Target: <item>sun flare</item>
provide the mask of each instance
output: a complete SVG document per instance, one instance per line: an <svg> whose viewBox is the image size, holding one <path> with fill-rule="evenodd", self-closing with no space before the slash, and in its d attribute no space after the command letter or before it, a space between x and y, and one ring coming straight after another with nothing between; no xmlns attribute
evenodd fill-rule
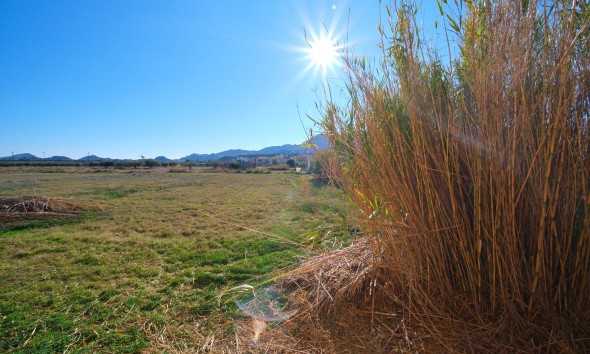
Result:
<svg viewBox="0 0 590 354"><path fill-rule="evenodd" d="M316 18L312 20L309 16L319 13L325 13L320 9L315 9L311 12L304 8L300 8L300 12L303 23L303 41L302 45L290 46L289 49L299 53L298 59L305 63L305 66L296 79L300 80L307 75L315 80L318 74L325 80L337 79L340 74L340 70L346 65L346 58L350 45L348 34L340 24L341 12L332 4L328 22ZM346 33L346 37L342 36Z"/></svg>
<svg viewBox="0 0 590 354"><path fill-rule="evenodd" d="M331 31L327 31L319 35L312 31L309 38L306 33L305 40L308 46L305 50L307 54L307 58L310 62L310 66L315 67L325 73L340 65L340 56L341 58L340 47L337 41Z"/></svg>
<svg viewBox="0 0 590 354"><path fill-rule="evenodd" d="M320 68L324 71L331 69L339 63L339 54L337 45L335 41L328 35L313 39L308 42L309 46L308 54L310 59L314 65Z"/></svg>

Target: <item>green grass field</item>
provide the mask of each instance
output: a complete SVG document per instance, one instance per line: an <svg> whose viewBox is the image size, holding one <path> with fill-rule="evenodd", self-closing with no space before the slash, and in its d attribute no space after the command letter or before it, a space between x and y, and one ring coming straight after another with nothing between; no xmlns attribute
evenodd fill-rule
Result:
<svg viewBox="0 0 590 354"><path fill-rule="evenodd" d="M17 196L38 195L101 206L101 210L86 212L75 218L44 218L0 223L0 352L76 352L199 351L205 347L221 347L234 337L235 319L242 316L232 303L219 305L216 297L226 289L241 284L254 284L295 265L314 251L303 245L303 235L328 234L328 238L318 247L331 248L345 244L350 237L347 216L351 211L351 206L338 188L311 187L302 176L288 173L255 174L251 173L228 173L194 170L190 173L170 173L167 169L141 170L97 170L78 168L5 168L0 170L0 199Z"/></svg>

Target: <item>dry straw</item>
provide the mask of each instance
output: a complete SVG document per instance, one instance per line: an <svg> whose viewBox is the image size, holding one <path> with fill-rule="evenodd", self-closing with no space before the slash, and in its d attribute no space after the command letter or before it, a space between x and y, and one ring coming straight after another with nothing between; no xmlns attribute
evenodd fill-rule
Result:
<svg viewBox="0 0 590 354"><path fill-rule="evenodd" d="M96 204L84 204L73 201L43 196L20 196L0 199L0 229L19 221L26 220L40 219L63 218L73 218L87 211L93 211L102 210L103 206Z"/></svg>
<svg viewBox="0 0 590 354"><path fill-rule="evenodd" d="M438 24L447 34L449 49L439 53L420 38L414 3L404 0L384 9L391 20L388 30L382 29L384 59L377 65L371 65L363 58L346 56L349 103L342 107L327 101L323 122L340 160L332 174L367 215L368 246L372 258L332 276L304 282L305 275L318 274L303 268L299 282L310 311L291 324L291 328L313 328L325 351L363 351L388 350L499 351L584 352L590 350L590 113L590 6L587 1L501 1L458 1L456 6L439 6L443 20ZM401 323L413 328L406 340L398 341ZM369 323L369 328L350 330L357 323ZM392 333L376 344L377 333ZM423 337L419 348L411 335ZM326 262L319 261L315 269L324 269ZM351 347L351 341L370 345ZM340 262L353 262L344 256ZM345 341L349 347L337 347Z"/></svg>

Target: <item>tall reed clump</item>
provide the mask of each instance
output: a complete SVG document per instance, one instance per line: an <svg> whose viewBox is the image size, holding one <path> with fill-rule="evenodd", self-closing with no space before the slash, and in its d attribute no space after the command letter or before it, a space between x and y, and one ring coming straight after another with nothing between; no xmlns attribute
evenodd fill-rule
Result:
<svg viewBox="0 0 590 354"><path fill-rule="evenodd" d="M384 58L378 65L369 65L363 57L346 56L349 102L344 106L326 102L323 122L340 159L339 181L369 217L367 227L373 230L375 279L380 289L372 303L382 310L393 303L403 306L406 319L425 327L449 349L476 348L457 335L472 335L470 340L485 340L489 350L524 348L532 350L567 351L590 350L590 6L587 1L473 1L455 1L456 7L439 6L449 48L439 53L420 37L413 1L398 1L388 9L389 29L381 29Z"/></svg>

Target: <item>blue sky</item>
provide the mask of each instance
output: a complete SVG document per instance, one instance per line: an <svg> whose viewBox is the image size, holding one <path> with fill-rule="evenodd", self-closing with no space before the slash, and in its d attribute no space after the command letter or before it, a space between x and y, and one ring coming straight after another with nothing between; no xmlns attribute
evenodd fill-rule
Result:
<svg viewBox="0 0 590 354"><path fill-rule="evenodd" d="M212 153L232 148L259 149L268 146L303 142L305 137L297 109L309 127L305 114L319 115L315 107L321 87L322 73L317 67L309 68L310 60L305 53L304 28L309 34L322 32L322 24L338 33L345 30L358 53L377 53L379 10L379 2L367 0L334 1L195 1L107 0L69 1L4 0L0 5L0 156L29 152L40 157L58 155L80 158L89 154L113 158L131 158L165 156L177 159L192 153ZM331 70L327 76L338 77L337 70Z"/></svg>

